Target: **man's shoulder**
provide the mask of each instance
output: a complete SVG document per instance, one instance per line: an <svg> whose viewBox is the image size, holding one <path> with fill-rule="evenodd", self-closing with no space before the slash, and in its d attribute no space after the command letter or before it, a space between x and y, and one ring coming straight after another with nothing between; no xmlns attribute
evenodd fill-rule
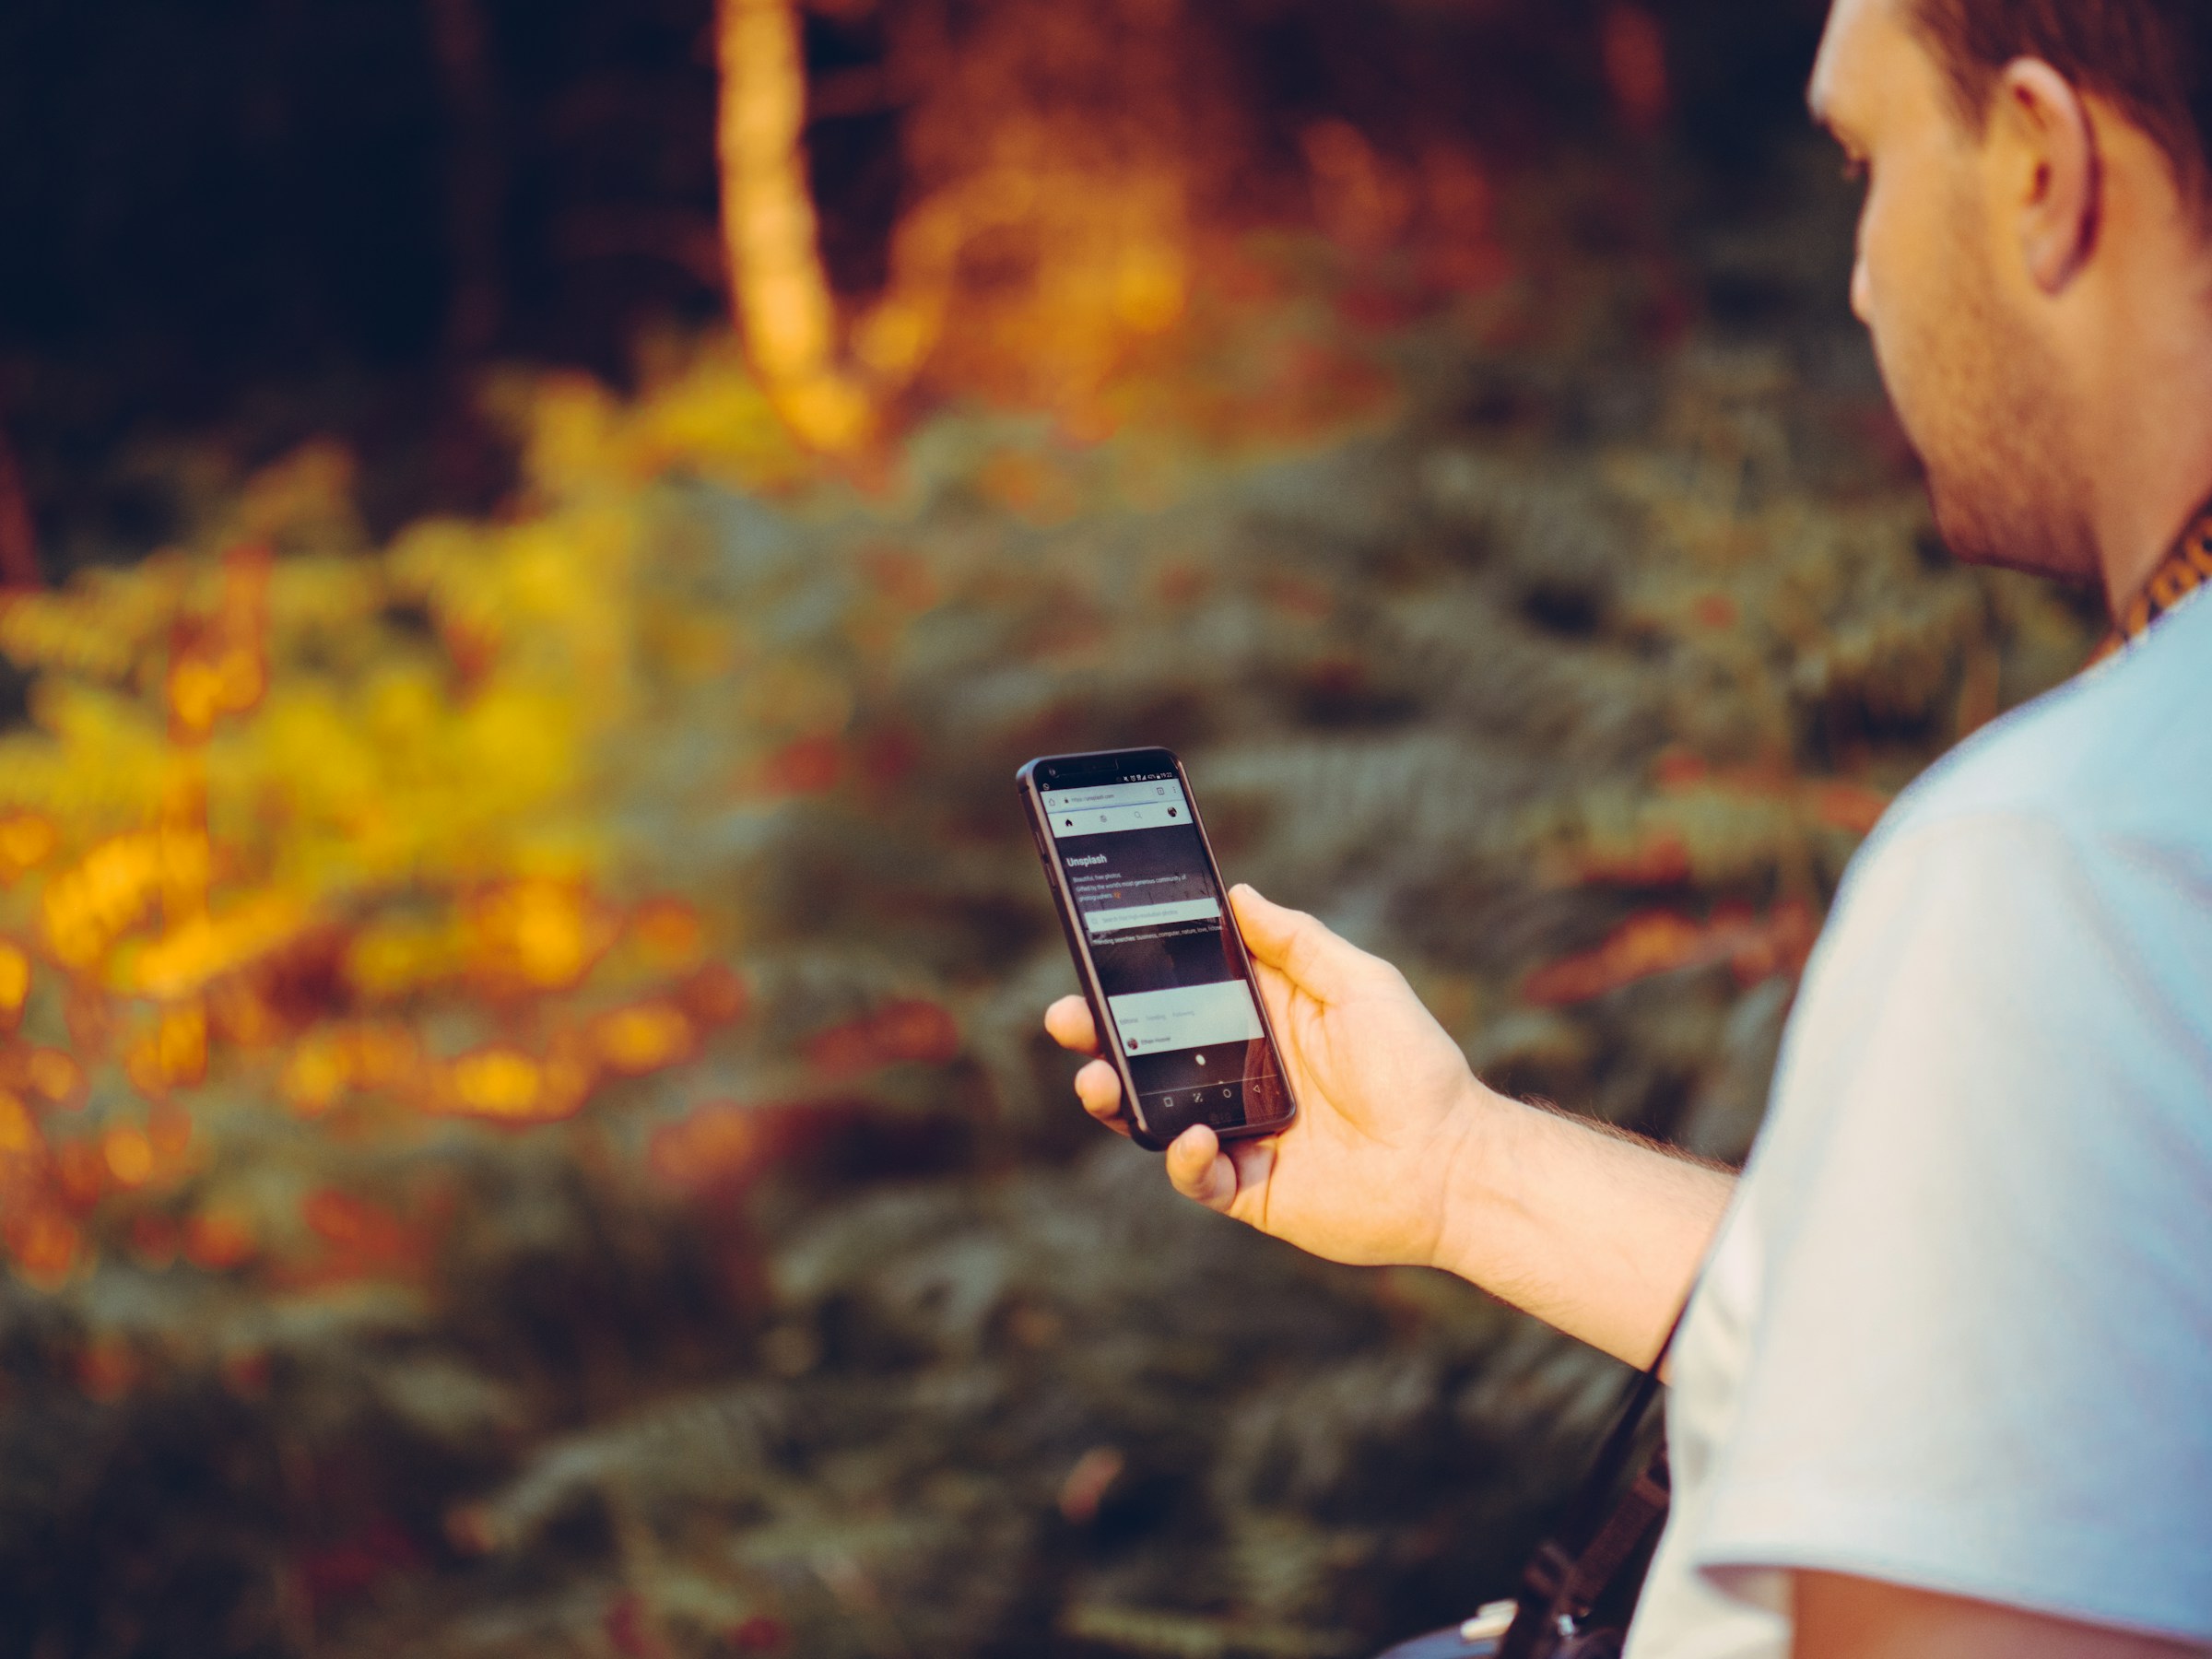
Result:
<svg viewBox="0 0 2212 1659"><path fill-rule="evenodd" d="M2084 844L2124 842L2212 852L2212 601L2176 614L2136 649L2015 711L1959 746L1902 795L1866 851L1874 855L1884 843L1914 840L1923 832L1972 821L2027 820L2068 833Z"/></svg>
<svg viewBox="0 0 2212 1659"><path fill-rule="evenodd" d="M2022 1008L2039 1008L2051 1032L2128 1025L2152 1006L2212 1053L2212 724L2201 713L2212 698L2212 600L2178 614L2128 656L2029 704L1960 746L1903 794L1856 857L1810 968L1795 1024L1856 1052L1865 1028L1909 982L1944 1009L1960 1044L1985 1016L1992 1041L2006 1041ZM2112 971L2084 978L2082 965L2103 960Z"/></svg>

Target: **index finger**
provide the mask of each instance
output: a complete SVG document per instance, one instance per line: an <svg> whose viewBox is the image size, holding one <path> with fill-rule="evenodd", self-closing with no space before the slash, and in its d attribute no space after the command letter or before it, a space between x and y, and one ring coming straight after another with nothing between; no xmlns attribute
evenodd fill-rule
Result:
<svg viewBox="0 0 2212 1659"><path fill-rule="evenodd" d="M1087 1000L1079 995L1069 995L1055 1002L1047 1010L1044 1022L1048 1034L1062 1047L1079 1053L1096 1054L1100 1048L1098 1033Z"/></svg>

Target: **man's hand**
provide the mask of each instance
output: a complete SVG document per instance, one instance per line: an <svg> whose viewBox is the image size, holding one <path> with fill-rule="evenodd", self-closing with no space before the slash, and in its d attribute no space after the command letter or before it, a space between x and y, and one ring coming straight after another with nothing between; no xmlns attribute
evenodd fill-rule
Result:
<svg viewBox="0 0 2212 1659"><path fill-rule="evenodd" d="M1239 887L1231 897L1300 1112L1281 1135L1222 1146L1209 1128L1191 1127L1167 1151L1168 1174L1183 1194L1323 1257L1355 1264L1441 1266L1617 1357L1641 1366L1652 1359L1679 1307L1733 1190L1732 1176L1601 1127L1509 1100L1485 1088L1395 969L1340 939L1319 922ZM1077 1094L1093 1115L1125 1133L1116 1070L1096 1059L1076 1077ZM1046 1028L1065 1048L1096 1055L1100 1035L1081 997L1053 1005Z"/></svg>
<svg viewBox="0 0 2212 1659"><path fill-rule="evenodd" d="M1439 1262L1455 1171L1467 1158L1486 1103L1505 1104L1477 1082L1454 1041L1424 1008L1398 970L1350 945L1311 916L1276 905L1246 886L1230 894L1277 1036L1300 1116L1285 1133L1265 1140L1222 1143L1204 1125L1188 1129L1166 1154L1169 1176L1182 1193L1318 1255L1357 1265L1433 1265ZM1088 1112L1125 1134L1118 1075L1105 1060L1096 1060L1077 1073L1076 1090ZM1070 996L1048 1010L1046 1028L1060 1044L1083 1054L1099 1053L1099 1036L1084 999Z"/></svg>

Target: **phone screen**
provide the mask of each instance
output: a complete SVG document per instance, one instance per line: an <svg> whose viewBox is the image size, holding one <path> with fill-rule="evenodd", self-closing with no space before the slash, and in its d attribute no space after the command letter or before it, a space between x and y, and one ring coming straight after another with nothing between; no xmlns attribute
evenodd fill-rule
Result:
<svg viewBox="0 0 2212 1659"><path fill-rule="evenodd" d="M1069 903L1091 954L1111 1025L1139 1097L1141 1123L1163 1140L1199 1122L1222 1130L1273 1122L1286 1115L1288 1100L1239 946L1232 945L1226 901L1180 779L1163 766L1080 786L1041 786L1040 794Z"/></svg>

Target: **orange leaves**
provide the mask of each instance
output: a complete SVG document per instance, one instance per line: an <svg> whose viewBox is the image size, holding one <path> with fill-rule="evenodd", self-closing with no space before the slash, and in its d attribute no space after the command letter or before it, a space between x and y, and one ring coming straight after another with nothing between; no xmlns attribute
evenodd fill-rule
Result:
<svg viewBox="0 0 2212 1659"><path fill-rule="evenodd" d="M292 894L265 891L249 897L217 915L194 914L133 951L117 971L118 988L132 994L167 1002L199 994L214 981L263 960L298 939L312 920L306 905Z"/></svg>
<svg viewBox="0 0 2212 1659"><path fill-rule="evenodd" d="M986 499L1034 524L1049 527L1067 521L1079 510L1081 503L1075 479L1065 466L1055 465L1052 457L1030 449L1002 448L986 458L975 474L975 487Z"/></svg>
<svg viewBox="0 0 2212 1659"><path fill-rule="evenodd" d="M24 1054L13 1052L0 1056L0 1079L11 1084L18 1082L35 1095L53 1105L73 1106L80 1100L85 1085L83 1069L70 1054L57 1048L39 1047Z"/></svg>
<svg viewBox="0 0 2212 1659"><path fill-rule="evenodd" d="M1689 847L1679 832L1664 827L1641 841L1623 848L1593 848L1579 853L1572 863L1577 879L1589 883L1638 887L1677 886L1690 881L1694 870Z"/></svg>
<svg viewBox="0 0 2212 1659"><path fill-rule="evenodd" d="M44 1141L34 1118L21 1100L12 1094L0 1093L0 1170L5 1170L8 1165L37 1158L43 1153Z"/></svg>
<svg viewBox="0 0 2212 1659"><path fill-rule="evenodd" d="M395 1522L381 1518L346 1539L303 1552L295 1564L299 1585L310 1606L317 1608L371 1592L390 1578L420 1570L425 1565L422 1551Z"/></svg>
<svg viewBox="0 0 2212 1659"><path fill-rule="evenodd" d="M361 1021L321 1028L301 1038L293 1047L279 1079L279 1091L295 1114L304 1117L320 1117L354 1092L406 1093L416 1087L426 1062L410 1029L396 1023Z"/></svg>
<svg viewBox="0 0 2212 1659"><path fill-rule="evenodd" d="M503 1003L570 990L588 975L621 933L622 920L581 881L529 878L489 884L462 897L450 919L399 916L360 928L344 948L344 973L350 986L377 1002L403 999L464 979L479 995Z"/></svg>
<svg viewBox="0 0 2212 1659"><path fill-rule="evenodd" d="M208 1025L205 1007L196 1002L163 1008L151 1032L132 1047L124 1064L134 1084L146 1095L159 1099L175 1087L197 1084L205 1078L208 1062Z"/></svg>
<svg viewBox="0 0 2212 1659"><path fill-rule="evenodd" d="M234 548L224 557L220 595L213 616L203 618L181 618L174 629L165 690L173 740L197 744L208 737L219 717L248 712L259 703L267 688L266 638L271 554L265 545L251 544Z"/></svg>
<svg viewBox="0 0 2212 1659"><path fill-rule="evenodd" d="M1884 793L1845 781L1812 780L1799 783L1796 794L1803 809L1818 824L1859 835L1870 834L1888 809L1892 797Z"/></svg>
<svg viewBox="0 0 2212 1659"><path fill-rule="evenodd" d="M111 1180L120 1190L134 1191L147 1184L156 1172L156 1159L152 1143L145 1132L136 1128L125 1126L108 1130L100 1138L101 1154Z"/></svg>
<svg viewBox="0 0 2212 1659"><path fill-rule="evenodd" d="M40 814L18 811L0 814L0 884L11 884L23 875L42 865L58 846L58 830L51 819Z"/></svg>
<svg viewBox="0 0 2212 1659"><path fill-rule="evenodd" d="M116 1336L101 1336L87 1343L76 1357L76 1380L80 1390L90 1399L106 1404L124 1397L139 1382L144 1370L140 1358L130 1343Z"/></svg>
<svg viewBox="0 0 2212 1659"><path fill-rule="evenodd" d="M1662 754L1653 769L1656 795L1636 799L1628 810L1596 814L1553 865L1555 877L1575 881L1632 887L1662 887L1730 882L1803 867L1815 832L1836 831L1860 838L1871 832L1891 804L1888 794L1850 779L1800 776L1775 765L1716 769L1690 751L1677 749Z"/></svg>
<svg viewBox="0 0 2212 1659"><path fill-rule="evenodd" d="M213 658L189 653L180 655L172 665L166 687L174 729L184 741L206 737L220 715L248 712L259 700L266 686L266 669L258 655L248 650L232 648Z"/></svg>
<svg viewBox="0 0 2212 1659"><path fill-rule="evenodd" d="M900 999L888 1003L871 1014L821 1031L806 1044L806 1056L827 1077L845 1077L899 1062L943 1063L957 1055L960 1047L959 1030L951 1014L936 1004L920 999Z"/></svg>
<svg viewBox="0 0 2212 1659"><path fill-rule="evenodd" d="M406 1278L418 1276L428 1264L436 1243L430 1230L406 1221L384 1207L337 1189L326 1187L312 1192L300 1203L300 1219L322 1246L321 1258L285 1276L295 1286L351 1282L370 1278Z"/></svg>
<svg viewBox="0 0 2212 1659"><path fill-rule="evenodd" d="M690 1060L709 1029L737 1018L745 1008L744 986L718 964L700 970L668 992L606 1011L577 1026L559 1026L541 1046L495 1041L445 1060L428 1052L408 1026L395 1021L349 1021L323 1026L295 1042L279 1080L280 1093L294 1112L305 1118L322 1116L357 1095L379 1094L429 1113L519 1125L558 1122L578 1112L606 1078L645 1076Z"/></svg>
<svg viewBox="0 0 2212 1659"><path fill-rule="evenodd" d="M41 899L41 918L46 943L56 960L70 968L88 969L97 965L121 935L138 924L166 893L206 892L213 873L213 850L204 831L166 827L112 836L95 844L82 858L50 879Z"/></svg>
<svg viewBox="0 0 2212 1659"><path fill-rule="evenodd" d="M215 1206L197 1213L187 1220L182 1233L182 1254L191 1265L209 1272L227 1272L243 1266L260 1253L259 1238L251 1218L241 1210L226 1206Z"/></svg>
<svg viewBox="0 0 2212 1659"><path fill-rule="evenodd" d="M597 904L581 883L522 879L486 889L464 907L463 919L465 956L471 972L488 990L538 993L567 988L582 980L613 940L618 930L614 918Z"/></svg>
<svg viewBox="0 0 2212 1659"><path fill-rule="evenodd" d="M1624 0L1615 0L1605 15L1601 34L1602 67L1620 119L1633 133L1649 134L1665 121L1672 101L1664 33L1656 18L1645 6Z"/></svg>
<svg viewBox="0 0 2212 1659"><path fill-rule="evenodd" d="M1746 907L1723 905L1702 923L1671 912L1651 911L1629 919L1597 947L1545 966L1529 976L1522 992L1526 1001L1540 1006L1559 1006L1586 1001L1660 973L1727 962L1746 985L1801 968L1818 929L1810 908L1798 901L1783 901L1761 918Z"/></svg>
<svg viewBox="0 0 2212 1659"><path fill-rule="evenodd" d="M629 935L649 965L659 970L688 966L699 959L705 947L705 927L697 909L679 900L662 898L641 903L629 919Z"/></svg>
<svg viewBox="0 0 2212 1659"><path fill-rule="evenodd" d="M626 1076L637 1076L661 1069L690 1057L698 1037L689 1015L667 1002L641 1003L601 1017L590 1027L590 1045L600 1063L611 1071Z"/></svg>
<svg viewBox="0 0 2212 1659"><path fill-rule="evenodd" d="M1654 776L1662 791L1678 795L1701 791L1781 806L1817 825L1861 835L1868 834L1890 805L1890 794L1851 780L1799 776L1774 766L1715 769L1696 754L1676 748L1660 757Z"/></svg>
<svg viewBox="0 0 2212 1659"><path fill-rule="evenodd" d="M540 1056L509 1045L489 1046L451 1061L433 1088L431 1111L512 1124L552 1123L581 1110L604 1077L639 1077L671 1067L691 1058L714 1011L688 1007L676 999L663 996L614 1009L589 1021L582 1033L559 1032Z"/></svg>
<svg viewBox="0 0 2212 1659"><path fill-rule="evenodd" d="M0 1031L12 1031L19 1022L31 987L32 968L29 957L21 947L11 941L0 939Z"/></svg>
<svg viewBox="0 0 2212 1659"><path fill-rule="evenodd" d="M648 1160L653 1172L674 1188L693 1192L728 1187L751 1172L767 1152L769 1141L759 1112L733 1102L714 1102L700 1106L683 1119L658 1128L652 1136Z"/></svg>
<svg viewBox="0 0 2212 1659"><path fill-rule="evenodd" d="M84 1244L76 1222L56 1207L40 1205L0 1219L0 1239L20 1277L39 1288L54 1289L65 1284L78 1265Z"/></svg>
<svg viewBox="0 0 2212 1659"><path fill-rule="evenodd" d="M557 1053L542 1059L512 1046L497 1045L464 1054L444 1066L434 1109L454 1115L517 1124L551 1123L571 1116L586 1102L592 1080L591 1067L573 1053Z"/></svg>
<svg viewBox="0 0 2212 1659"><path fill-rule="evenodd" d="M765 764L761 780L771 794L805 796L827 794L836 788L844 775L845 759L842 743L835 735L816 735L797 739L771 754Z"/></svg>

